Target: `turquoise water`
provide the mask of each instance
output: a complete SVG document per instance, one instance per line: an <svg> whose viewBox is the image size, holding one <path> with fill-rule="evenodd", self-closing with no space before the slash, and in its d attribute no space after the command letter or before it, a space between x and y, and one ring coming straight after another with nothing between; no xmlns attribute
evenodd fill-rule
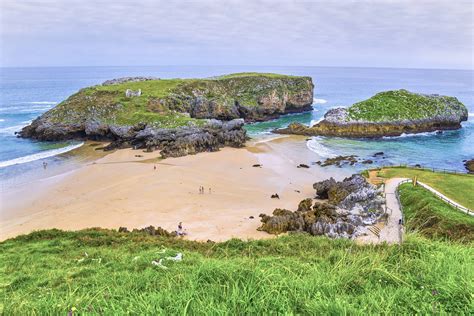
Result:
<svg viewBox="0 0 474 316"><path fill-rule="evenodd" d="M469 121L463 124L463 130L448 132L439 135L431 134L374 140L353 140L319 137L309 140L307 146L315 152L315 160L318 156L327 157L343 154L355 154L363 157L383 150L387 159L376 163L420 163L431 167L464 170L462 160L474 158L474 108L473 71L465 70L434 70L318 67L249 67L227 66L214 67L178 66L167 67L64 67L42 68L0 68L0 176L14 175L41 166L44 159L51 163L61 163L64 158L57 154L79 146L79 142L46 143L16 138L14 133L38 116L83 87L98 84L108 79L127 76L155 76L163 78L189 77L204 77L243 71L259 71L311 76L315 84L314 109L311 113L291 115L273 121L249 125L247 128L251 136L266 134L273 129L285 126L295 120L306 124L319 120L329 108L337 106L347 106L371 96L379 91L404 88L415 92L444 94L455 96L467 106L470 114Z"/></svg>

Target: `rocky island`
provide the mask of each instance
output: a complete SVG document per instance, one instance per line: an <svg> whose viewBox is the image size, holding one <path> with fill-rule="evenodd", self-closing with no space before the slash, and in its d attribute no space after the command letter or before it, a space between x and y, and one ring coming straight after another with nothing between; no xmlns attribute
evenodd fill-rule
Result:
<svg viewBox="0 0 474 316"><path fill-rule="evenodd" d="M109 80L100 85L84 88L39 117L17 134L22 137L51 141L74 139L108 140L113 142L108 148L126 147L145 148L149 150L160 149L163 157L180 156L206 151L215 151L224 146L239 147L245 145L246 133L243 127L244 122L262 121L276 118L283 114L307 111L312 110L313 90L314 86L310 77L303 77L264 73L239 73L217 77L201 79L162 79L147 77L134 77Z"/></svg>
<svg viewBox="0 0 474 316"><path fill-rule="evenodd" d="M455 97L436 95L438 94L429 95L413 93L406 90L396 90L379 93L369 99L355 104L347 108L336 108L329 110L321 121L310 127L297 123L292 123L286 128L277 130L276 133L287 134L294 134L312 136L366 137L399 136L403 134L439 131L440 130L452 130L461 128L461 122L467 120L468 116L467 108Z"/></svg>

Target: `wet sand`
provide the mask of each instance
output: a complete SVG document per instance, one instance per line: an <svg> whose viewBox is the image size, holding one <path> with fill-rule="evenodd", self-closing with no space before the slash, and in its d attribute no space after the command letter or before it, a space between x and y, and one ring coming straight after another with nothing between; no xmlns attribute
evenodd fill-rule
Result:
<svg viewBox="0 0 474 316"><path fill-rule="evenodd" d="M181 220L188 233L187 239L223 241L234 237L245 239L268 238L272 236L256 230L260 224L259 213L270 213L276 208L286 208L294 210L302 199L315 196L312 183L331 177L340 179L350 174L350 170L330 167L326 168L311 165L312 161L320 160L317 154L307 149L304 137L286 136L270 140L250 141L244 149L225 148L218 152L160 160L158 152L146 153L140 150L125 149L116 151L72 171L45 179L33 181L1 192L0 240L41 229L56 228L74 230L92 227L115 228L124 226L130 229L154 225L173 231ZM311 168L296 168L299 163L309 164ZM199 186L204 186L205 194L199 194ZM275 192L281 199L270 199ZM262 164L261 168L251 167L255 164Z"/></svg>

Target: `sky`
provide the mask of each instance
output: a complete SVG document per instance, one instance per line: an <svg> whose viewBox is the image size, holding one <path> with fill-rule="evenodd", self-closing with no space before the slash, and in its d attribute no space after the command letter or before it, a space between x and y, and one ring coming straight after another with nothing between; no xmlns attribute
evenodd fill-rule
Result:
<svg viewBox="0 0 474 316"><path fill-rule="evenodd" d="M0 0L0 65L4 67L27 66L127 66L150 65L220 65L329 66L473 69L474 0L382 0L262 1L258 0L220 1L215 0L187 1L155 0Z"/></svg>

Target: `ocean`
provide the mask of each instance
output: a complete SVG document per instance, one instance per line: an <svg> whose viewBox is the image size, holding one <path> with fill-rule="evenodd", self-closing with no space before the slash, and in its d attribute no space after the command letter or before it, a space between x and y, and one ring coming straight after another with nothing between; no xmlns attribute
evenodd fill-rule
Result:
<svg viewBox="0 0 474 316"><path fill-rule="evenodd" d="M469 119L460 130L445 132L441 134L429 133L379 139L351 139L320 137L313 137L307 141L307 147L315 153L315 160L340 155L357 155L361 157L368 157L383 150L385 158L375 160L374 164L420 164L427 167L465 171L462 160L474 158L474 89L473 85L474 71L470 70L400 69L378 68L298 67L218 66L213 67L195 66L144 66L142 67L56 67L34 68L0 68L0 177L7 178L13 177L41 167L44 160L53 165L64 163L68 158L61 154L80 146L82 142L41 142L17 138L14 133L40 115L83 87L98 84L109 79L128 76L154 76L162 78L179 78L207 77L236 72L251 71L284 73L283 74L311 76L315 85L313 111L309 113L289 115L273 121L251 124L246 127L250 136L255 137L269 134L273 129L285 126L294 120L307 124L320 120L326 111L332 107L347 106L370 97L380 91L403 88L414 92L433 93L455 96L468 107Z"/></svg>

